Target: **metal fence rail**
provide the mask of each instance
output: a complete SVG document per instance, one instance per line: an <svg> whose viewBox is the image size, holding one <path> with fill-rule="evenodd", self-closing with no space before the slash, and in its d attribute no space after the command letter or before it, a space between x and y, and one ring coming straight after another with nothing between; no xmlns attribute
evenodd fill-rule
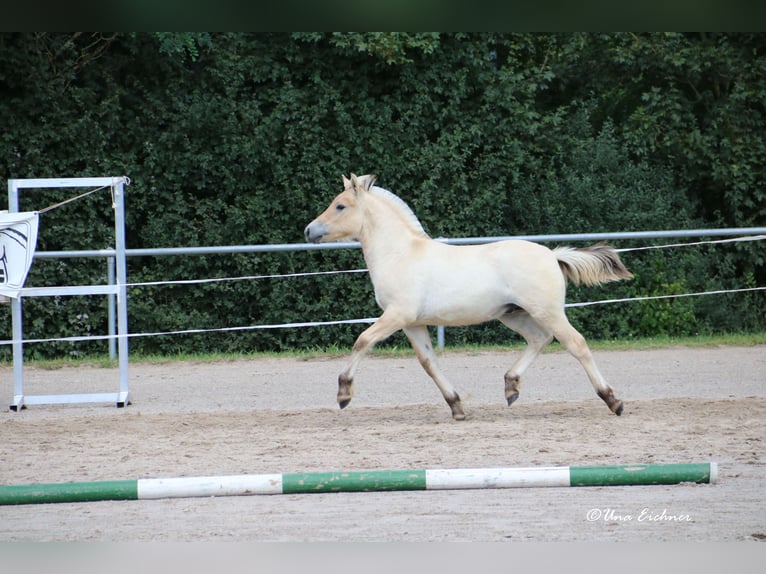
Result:
<svg viewBox="0 0 766 574"><path fill-rule="evenodd" d="M753 237L766 235L766 227L742 227L738 228L642 231L571 234L554 234L484 237L454 238L438 238L437 240L454 245L480 244L512 239L522 239L541 243L550 242L572 243L586 241L590 242L624 240L642 240L680 238L717 237ZM270 244L153 248L140 248L126 249L124 254L128 257L189 256L198 255L327 250L334 249L358 249L361 245L357 242L339 242L323 244ZM107 258L109 283L114 282L114 250L103 249L101 250L61 251L38 252L35 256L43 259L83 257L98 257ZM114 297L110 295L109 310L109 351L111 358L115 358L115 342ZM437 329L437 346L442 349L445 344L445 329L440 325Z"/></svg>
<svg viewBox="0 0 766 574"><path fill-rule="evenodd" d="M738 228L646 231L573 234L557 234L456 238L437 238L437 240L454 245L480 244L512 239L542 242L610 241L615 240L676 238L691 237L714 237L759 235L766 234L766 227L745 227ZM360 248L359 242L339 242L320 244L297 243L293 244L271 244L153 248L129 248L125 250L126 256L164 256L225 254L267 252L304 251ZM36 252L35 258L114 257L115 251L111 249L99 250L59 251Z"/></svg>

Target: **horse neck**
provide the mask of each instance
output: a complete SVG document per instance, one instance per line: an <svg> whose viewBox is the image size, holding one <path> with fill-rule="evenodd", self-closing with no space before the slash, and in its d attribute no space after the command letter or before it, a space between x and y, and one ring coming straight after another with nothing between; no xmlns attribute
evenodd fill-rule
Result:
<svg viewBox="0 0 766 574"><path fill-rule="evenodd" d="M426 234L415 226L401 210L382 197L371 195L365 200L365 222L359 239L365 259L370 270L390 257L395 260L410 251L415 242L429 238Z"/></svg>

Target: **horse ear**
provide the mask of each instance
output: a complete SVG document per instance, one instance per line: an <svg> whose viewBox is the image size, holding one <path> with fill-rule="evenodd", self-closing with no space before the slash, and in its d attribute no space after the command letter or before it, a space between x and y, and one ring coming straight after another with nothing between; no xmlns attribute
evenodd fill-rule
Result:
<svg viewBox="0 0 766 574"><path fill-rule="evenodd" d="M359 178L353 173L350 174L350 179L352 184L351 189L355 190L354 191L354 192L358 192L364 188L360 185L360 178Z"/></svg>
<svg viewBox="0 0 766 574"><path fill-rule="evenodd" d="M343 185L344 183L344 189L349 189L351 186L352 188L352 181L344 175L342 175Z"/></svg>
<svg viewBox="0 0 766 574"><path fill-rule="evenodd" d="M355 189L358 191L369 191L376 179L376 175L365 175L357 177L353 172L351 175L351 180Z"/></svg>
<svg viewBox="0 0 766 574"><path fill-rule="evenodd" d="M369 174L371 175L364 176L362 176L366 178L365 187L365 189L368 190L372 187L378 177L375 175Z"/></svg>

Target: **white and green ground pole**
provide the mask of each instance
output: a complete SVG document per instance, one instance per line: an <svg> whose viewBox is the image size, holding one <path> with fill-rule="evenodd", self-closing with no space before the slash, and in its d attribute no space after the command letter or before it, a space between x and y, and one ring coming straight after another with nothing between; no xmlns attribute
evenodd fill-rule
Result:
<svg viewBox="0 0 766 574"><path fill-rule="evenodd" d="M271 494L286 494L420 490L485 489L528 487L618 486L635 485L664 485L686 483L715 483L717 479L717 462L710 463L609 466L581 466L469 469L394 470L312 473L296 473L191 477L17 485L0 485L0 505L9 505L119 500L131 500Z"/></svg>

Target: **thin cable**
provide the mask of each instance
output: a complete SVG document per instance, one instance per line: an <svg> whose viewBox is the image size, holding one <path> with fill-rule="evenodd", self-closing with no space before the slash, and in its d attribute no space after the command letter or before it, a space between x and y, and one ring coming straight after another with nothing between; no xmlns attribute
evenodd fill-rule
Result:
<svg viewBox="0 0 766 574"><path fill-rule="evenodd" d="M645 250L654 249L661 249L675 247L694 246L699 245L725 243L755 241L766 239L766 235L757 235L753 236L745 236L741 237L716 240L711 240L695 242L657 245L655 246L648 246L616 249L617 252L624 252Z"/></svg>
<svg viewBox="0 0 766 574"><path fill-rule="evenodd" d="M652 300L687 297L718 294L746 292L766 290L766 286L759 287L728 290L720 290L692 293L665 295L651 296L628 298L603 300L588 302L575 303L565 304L565 307L582 307L602 304Z"/></svg>
<svg viewBox="0 0 766 574"><path fill-rule="evenodd" d="M257 325L200 329L193 329L165 332L139 333L131 333L124 335L111 335L77 336L59 338L37 339L29 339L22 341L26 343L69 342L106 340L110 339L148 337L158 336L192 334L199 334L215 332L229 332L255 330L287 328L294 328L337 325L346 324L374 323L378 318L373 318L316 322L302 322L266 325ZM13 340L0 340L0 346L12 344Z"/></svg>
<svg viewBox="0 0 766 574"><path fill-rule="evenodd" d="M192 334L200 334L216 332L229 332L289 328L297 328L351 324L373 323L379 319L375 317L373 318L312 322L300 322L265 325L257 325L200 329L191 329L175 331L144 333L131 333L124 335L77 336L61 338L33 339L24 340L23 343L73 342L88 341L95 341L113 339ZM693 293L605 300L589 302L567 304L566 307L579 307L602 304L685 297L766 290L766 286L729 290L723 290ZM0 340L0 346L12 344L14 340Z"/></svg>
<svg viewBox="0 0 766 574"><path fill-rule="evenodd" d="M253 280L279 278L288 278L316 276L350 273L365 273L368 269L356 269L352 270L343 270L316 272L306 272L286 274L261 275L251 276L213 278L182 280L162 281L127 283L126 287L172 285L198 284L222 282L227 282L245 280Z"/></svg>
<svg viewBox="0 0 766 574"><path fill-rule="evenodd" d="M104 186L85 192L79 195L49 206L38 211L39 214L42 214L67 204L102 190L108 188L112 187L108 185L104 185Z"/></svg>

